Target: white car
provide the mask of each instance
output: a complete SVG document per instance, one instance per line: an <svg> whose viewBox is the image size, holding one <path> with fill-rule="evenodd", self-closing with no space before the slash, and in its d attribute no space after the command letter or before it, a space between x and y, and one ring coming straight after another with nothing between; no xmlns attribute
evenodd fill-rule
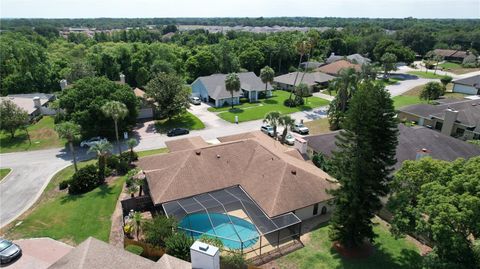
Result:
<svg viewBox="0 0 480 269"><path fill-rule="evenodd" d="M309 133L309 129L301 123L297 123L293 125L292 131L293 131L298 133L304 135Z"/></svg>
<svg viewBox="0 0 480 269"><path fill-rule="evenodd" d="M196 97L190 97L190 103L194 104L195 105L200 105L201 103L201 102L200 98Z"/></svg>
<svg viewBox="0 0 480 269"><path fill-rule="evenodd" d="M289 131L286 135L285 142L286 144L290 145L294 145L295 141L295 138ZM279 134L278 136L278 140L281 141L283 136L283 134Z"/></svg>
<svg viewBox="0 0 480 269"><path fill-rule="evenodd" d="M87 140L85 140L80 143L80 147L84 147L86 146L91 147L93 145L98 143L102 141L107 141L107 139L102 137L94 137Z"/></svg>
<svg viewBox="0 0 480 269"><path fill-rule="evenodd" d="M274 130L272 126L268 125L265 125L261 127L261 131L266 134L272 137L274 136Z"/></svg>

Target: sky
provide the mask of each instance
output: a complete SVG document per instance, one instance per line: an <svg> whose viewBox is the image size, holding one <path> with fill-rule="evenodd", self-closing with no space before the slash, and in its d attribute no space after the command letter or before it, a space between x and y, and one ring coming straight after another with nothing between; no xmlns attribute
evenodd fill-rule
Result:
<svg viewBox="0 0 480 269"><path fill-rule="evenodd" d="M124 18L179 17L260 17L297 16L320 17L345 17L398 18L412 17L419 18L480 18L480 0L216 0L81 0L0 0L0 17L5 18L92 18L105 17Z"/></svg>

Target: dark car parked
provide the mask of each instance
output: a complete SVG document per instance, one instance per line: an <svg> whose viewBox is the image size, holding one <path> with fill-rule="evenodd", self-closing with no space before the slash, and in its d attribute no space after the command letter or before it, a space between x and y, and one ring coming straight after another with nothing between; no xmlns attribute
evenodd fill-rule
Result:
<svg viewBox="0 0 480 269"><path fill-rule="evenodd" d="M6 239L0 238L0 264L4 264L12 262L14 260L19 257L22 253L22 251L19 246Z"/></svg>
<svg viewBox="0 0 480 269"><path fill-rule="evenodd" d="M174 136L189 134L189 130L184 128L175 128L173 129L172 129L167 132L167 136L171 137Z"/></svg>

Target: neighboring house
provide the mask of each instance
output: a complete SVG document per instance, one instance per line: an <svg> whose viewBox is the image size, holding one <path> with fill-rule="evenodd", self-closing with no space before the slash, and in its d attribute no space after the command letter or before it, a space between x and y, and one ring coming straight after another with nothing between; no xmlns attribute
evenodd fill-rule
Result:
<svg viewBox="0 0 480 269"><path fill-rule="evenodd" d="M253 248L267 244L280 247L279 236L299 241L301 221L321 215L326 221L333 206L329 202L333 198L328 191L338 187L337 181L309 162L305 161L297 150L282 145L259 131L255 132L217 138L222 143L206 146L195 139L188 138L166 143L171 153L146 157L139 160L137 166L143 170L147 184L147 193L157 211L164 211L168 217L173 217L185 225L181 228L190 234L197 236L206 232L198 229L212 226L214 234L216 225L231 225L231 218L240 219L255 237L247 237L248 242L238 235L230 234L232 241L237 240L242 242L241 249L244 250L244 243L248 243ZM226 222L214 224L207 221L211 217L218 221L219 213ZM191 216L201 218L192 223L184 220ZM180 144L189 145L191 148L179 147ZM202 220L202 214L209 217Z"/></svg>
<svg viewBox="0 0 480 269"><path fill-rule="evenodd" d="M457 137L464 139L480 139L480 100L470 100L466 99L462 100L448 99L444 99L440 103L435 105L427 104L420 104L404 107L399 110L398 117L402 120L414 121L419 125L428 127L437 130L446 135Z"/></svg>
<svg viewBox="0 0 480 269"><path fill-rule="evenodd" d="M192 269L194 265L190 263L166 254L165 254L156 262L132 253L99 240L92 237L89 237L52 265L47 269L74 269L78 268L93 269L151 269Z"/></svg>
<svg viewBox="0 0 480 269"><path fill-rule="evenodd" d="M314 69L319 67L325 64L323 63L314 61L310 61L308 62L303 62L300 64L300 68L305 69Z"/></svg>
<svg viewBox="0 0 480 269"><path fill-rule="evenodd" d="M192 95L199 97L202 101L213 103L215 107L221 107L225 104L232 104L232 99L231 94L226 90L225 83L226 74L215 74L198 78L191 84L192 90ZM242 73L237 73L241 84L241 91L233 93L233 104L239 104L241 96L242 97L248 98L250 102L254 102L258 101L259 93L265 91L265 85L258 76L257 76L252 72L246 72ZM272 85L268 85L266 95L271 96Z"/></svg>
<svg viewBox="0 0 480 269"><path fill-rule="evenodd" d="M32 119L37 116L42 115L56 115L57 111L48 107L48 104L54 100L55 100L55 95L51 94L39 93L30 93L28 94L12 94L5 97L0 97L1 101L5 100L9 100L16 104L19 107L26 111L29 115L31 120Z"/></svg>
<svg viewBox="0 0 480 269"><path fill-rule="evenodd" d="M343 60L347 60L352 63L361 65L370 64L371 62L372 61L368 58L361 56L363 55L357 54L353 54L346 56L335 55L333 52L329 58L327 58L326 63L329 64L333 63L337 61Z"/></svg>
<svg viewBox="0 0 480 269"><path fill-rule="evenodd" d="M437 49L433 50L433 52L434 55L440 56L444 58L444 60L451 61L459 62L461 63L465 57L466 57L471 53L468 51L464 51L448 49Z"/></svg>
<svg viewBox="0 0 480 269"><path fill-rule="evenodd" d="M293 72L287 74L281 75L274 78L274 85L278 88L284 90L291 90L294 86L295 78L296 80L295 87L302 83L306 84L310 89L313 92L317 91L328 86L329 81L335 79L335 77L324 73L318 72Z"/></svg>
<svg viewBox="0 0 480 269"><path fill-rule="evenodd" d="M399 129L398 144L396 154L397 162L394 167L397 171L405 160L415 160L427 155L433 158L448 161L452 161L458 158L470 158L480 155L480 147L442 134L421 126L409 127L399 123L398 127ZM339 131L331 133L304 137L307 142L307 154L311 157L316 153L322 153L327 156L331 156L333 151L338 150L334 140Z"/></svg>
<svg viewBox="0 0 480 269"><path fill-rule="evenodd" d="M145 93L142 89L138 88L133 89L135 96L139 98L140 100L140 108L139 113L137 117L137 119L144 119L153 118L154 114L154 111L152 103L145 97Z"/></svg>
<svg viewBox="0 0 480 269"><path fill-rule="evenodd" d="M452 81L453 85L454 83L453 92L455 92L474 95L480 95L480 75L475 75L477 76L473 76L456 80Z"/></svg>
<svg viewBox="0 0 480 269"><path fill-rule="evenodd" d="M315 70L324 73L334 76L338 76L342 70L350 68L354 68L357 72L361 72L361 65L357 64L353 64L346 60L342 59L326 65L320 67Z"/></svg>

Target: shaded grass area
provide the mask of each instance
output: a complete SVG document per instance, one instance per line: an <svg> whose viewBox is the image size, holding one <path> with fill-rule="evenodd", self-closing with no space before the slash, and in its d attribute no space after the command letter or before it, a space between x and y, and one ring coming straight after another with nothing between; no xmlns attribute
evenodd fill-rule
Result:
<svg viewBox="0 0 480 269"><path fill-rule="evenodd" d="M445 76L441 75L435 74L432 72L414 71L410 71L406 73L410 74L415 75L421 78L434 79L439 79Z"/></svg>
<svg viewBox="0 0 480 269"><path fill-rule="evenodd" d="M58 191L58 184L62 181L71 177L74 172L73 166L69 166L58 173L54 176L42 195L40 201L25 215L20 218L22 222L20 225L12 227L6 234L10 238L47 237L73 244L77 244L83 241L90 236L97 238L104 241L108 241L110 232L111 222L111 216L115 208L116 202L121 191L125 180L124 176L108 184L104 184L85 194L77 195L69 195L66 190L62 191ZM83 167L87 165L95 162L95 160L79 163L79 167Z"/></svg>
<svg viewBox="0 0 480 269"><path fill-rule="evenodd" d="M66 144L66 140L60 138L54 129L54 118L50 116L44 116L40 121L27 127L28 132L30 135L31 143L29 142L27 134L24 130L17 130L13 139L11 139L10 133L0 133L0 153L5 153L12 152L36 150L51 148L62 147Z"/></svg>
<svg viewBox="0 0 480 269"><path fill-rule="evenodd" d="M329 238L328 233L330 225L323 225L311 232L311 238L305 245L305 247L278 259L277 262L281 268L314 269L328 269L339 268L362 269L382 269L386 268L393 269L419 268L422 259L416 246L404 239L395 239L385 226L378 225L373 229L377 235L374 253L370 257L362 259L347 259L340 256L332 247L333 242Z"/></svg>
<svg viewBox="0 0 480 269"><path fill-rule="evenodd" d="M9 168L1 168L0 171L0 181L6 176L10 173L11 169Z"/></svg>
<svg viewBox="0 0 480 269"><path fill-rule="evenodd" d="M189 130L199 130L205 128L205 126L201 120L189 112L185 112L185 113L177 116L169 120L165 119L166 120L159 120L155 122L155 127L158 133L164 133L168 132L171 128L185 128Z"/></svg>
<svg viewBox="0 0 480 269"><path fill-rule="evenodd" d="M316 97L309 97L306 104L302 106L294 107L288 107L283 104L284 100L288 99L290 94L289 92L277 90L273 92L273 96L267 99L260 100L260 105L252 107L236 107L227 111L221 112L217 115L221 118L225 120L233 123L235 120L235 116L239 116L239 122L243 122L247 121L256 120L264 118L265 114L271 111L278 111L283 114L288 114L300 111L310 110L317 107L328 105L330 101Z"/></svg>
<svg viewBox="0 0 480 269"><path fill-rule="evenodd" d="M328 118L321 118L323 119L319 119L303 123L309 128L309 133L310 135L314 135L323 134L331 132L330 127L328 120Z"/></svg>
<svg viewBox="0 0 480 269"><path fill-rule="evenodd" d="M137 152L137 153L139 157L140 158L152 155L160 154L164 153L168 153L169 152L168 148L161 148L159 149L158 149L142 151Z"/></svg>

